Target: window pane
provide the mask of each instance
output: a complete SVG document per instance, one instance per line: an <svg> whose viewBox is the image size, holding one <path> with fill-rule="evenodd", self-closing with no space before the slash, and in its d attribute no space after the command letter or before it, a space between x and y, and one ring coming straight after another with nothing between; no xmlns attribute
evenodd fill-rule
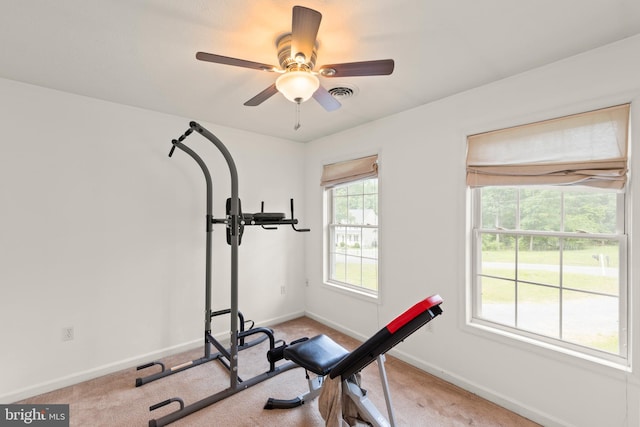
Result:
<svg viewBox="0 0 640 427"><path fill-rule="evenodd" d="M362 260L362 286L367 289L377 291L378 287L378 277L377 260L364 258Z"/></svg>
<svg viewBox="0 0 640 427"><path fill-rule="evenodd" d="M348 223L348 207L347 203L348 199L346 196L342 196L338 197L334 197L333 202L333 219L331 222L338 224L344 224Z"/></svg>
<svg viewBox="0 0 640 427"><path fill-rule="evenodd" d="M561 219L561 192L554 190L546 190L524 189L520 191L520 229L525 230L552 231L560 231Z"/></svg>
<svg viewBox="0 0 640 427"><path fill-rule="evenodd" d="M555 288L523 283L518 284L518 327L528 331L552 337L559 338L560 334L560 292L559 288Z"/></svg>
<svg viewBox="0 0 640 427"><path fill-rule="evenodd" d="M377 195L373 194L373 195L364 195L364 201L363 220L362 224L369 225L378 225L377 207L378 205L377 199Z"/></svg>
<svg viewBox="0 0 640 427"><path fill-rule="evenodd" d="M347 238L346 227L331 227L332 235L332 243L333 251L340 253L346 254L347 248L347 244L346 240Z"/></svg>
<svg viewBox="0 0 640 427"><path fill-rule="evenodd" d="M333 253L335 254L331 254L330 269L330 279L344 282L346 279L346 270L345 272L346 264L345 255L341 254L337 254Z"/></svg>
<svg viewBox="0 0 640 427"><path fill-rule="evenodd" d="M513 281L502 280L493 278L483 277L477 277L481 288L481 317L487 320L510 326L515 326L515 285Z"/></svg>
<svg viewBox="0 0 640 427"><path fill-rule="evenodd" d="M563 295L563 339L575 343L613 353L619 355L619 336L618 298L588 294L581 292L570 291L564 290Z"/></svg>
<svg viewBox="0 0 640 427"><path fill-rule="evenodd" d="M356 256L361 256L361 228L355 227L350 227L346 229L346 240L347 244L346 246L346 250L349 255Z"/></svg>
<svg viewBox="0 0 640 427"><path fill-rule="evenodd" d="M515 250L514 243L515 239L511 236L491 233L483 233L482 238L482 248L480 270L481 274L506 278L515 279Z"/></svg>
<svg viewBox="0 0 640 427"><path fill-rule="evenodd" d="M346 278L345 282L354 285L358 286L362 285L361 259L358 257L350 256L346 256Z"/></svg>
<svg viewBox="0 0 640 427"><path fill-rule="evenodd" d="M347 186L347 190L349 195L361 195L363 194L364 186L364 182L362 181L358 181Z"/></svg>
<svg viewBox="0 0 640 427"><path fill-rule="evenodd" d="M363 190L364 194L377 194L378 192L378 179L376 178L374 179L370 179L363 181Z"/></svg>
<svg viewBox="0 0 640 427"><path fill-rule="evenodd" d="M560 263L559 238L539 236L521 236L519 239L518 264L518 280L560 286Z"/></svg>
<svg viewBox="0 0 640 427"><path fill-rule="evenodd" d="M481 208L482 222L482 228L489 229L505 229L512 230L516 228L516 215L517 199L518 193L517 189L504 187L488 187L480 190L482 195Z"/></svg>
<svg viewBox="0 0 640 427"><path fill-rule="evenodd" d="M566 192L564 200L564 230L572 232L603 233L616 233L616 220L617 194L613 193L573 192Z"/></svg>
<svg viewBox="0 0 640 427"><path fill-rule="evenodd" d="M348 213L348 223L353 224L363 224L363 213L362 204L363 198L360 194L359 196L349 196L348 201L349 208Z"/></svg>
<svg viewBox="0 0 640 427"><path fill-rule="evenodd" d="M474 234L477 238L474 247L475 264L478 268L474 282L474 317L513 328L514 332L532 338L536 335L544 342L555 342L575 350L575 345L583 346L586 353L597 356L602 351L625 357L621 352L626 344L626 329L620 324L627 303L621 299L625 294L622 289L627 280L620 255L626 253L624 235L624 199L617 193L594 190L585 191L561 188L530 188L485 187L473 191L473 197L482 197L475 205L482 209L481 215L475 215Z"/></svg>
<svg viewBox="0 0 640 427"><path fill-rule="evenodd" d="M367 289L375 292L378 288L378 232L377 228L378 220L377 214L378 210L377 178L363 180L338 186L328 190L329 202L331 207L327 221L329 237L327 254L329 263L328 270L329 280L341 284L345 284Z"/></svg>
<svg viewBox="0 0 640 427"><path fill-rule="evenodd" d="M345 186L337 186L332 190L333 196L346 196L347 194L347 187Z"/></svg>
<svg viewBox="0 0 640 427"><path fill-rule="evenodd" d="M377 260L378 256L378 233L377 229L366 228L362 230L362 241L361 252L363 257L369 258Z"/></svg>
<svg viewBox="0 0 640 427"><path fill-rule="evenodd" d="M563 281L564 287L618 296L619 292L619 245L616 240L576 239L566 239L563 261Z"/></svg>

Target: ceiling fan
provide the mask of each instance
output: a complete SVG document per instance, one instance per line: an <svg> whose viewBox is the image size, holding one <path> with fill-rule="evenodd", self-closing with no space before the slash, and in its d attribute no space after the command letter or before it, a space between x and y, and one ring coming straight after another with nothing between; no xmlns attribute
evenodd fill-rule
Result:
<svg viewBox="0 0 640 427"><path fill-rule="evenodd" d="M317 43L316 39L322 16L318 11L300 6L293 6L293 12L291 33L287 33L277 39L276 43L280 67L271 65L203 52L197 52L196 56L198 60L265 71L281 74L274 83L258 94L244 103L245 106L257 106L278 92L282 93L287 99L299 105L312 97L328 111L337 110L341 105L319 82L318 76L330 78L335 77L342 77L388 75L394 71L394 61L390 59L324 65L314 71L317 54Z"/></svg>

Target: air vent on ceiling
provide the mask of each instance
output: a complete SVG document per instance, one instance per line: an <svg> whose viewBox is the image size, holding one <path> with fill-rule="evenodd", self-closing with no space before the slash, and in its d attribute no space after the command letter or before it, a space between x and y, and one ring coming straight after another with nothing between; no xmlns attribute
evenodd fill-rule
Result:
<svg viewBox="0 0 640 427"><path fill-rule="evenodd" d="M357 92L356 88L352 87L344 86L339 86L327 90L333 97L339 100L346 99L355 96Z"/></svg>

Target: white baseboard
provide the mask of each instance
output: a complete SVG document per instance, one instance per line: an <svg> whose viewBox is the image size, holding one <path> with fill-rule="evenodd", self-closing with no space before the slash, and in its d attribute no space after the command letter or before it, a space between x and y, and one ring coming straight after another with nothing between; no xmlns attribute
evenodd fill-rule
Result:
<svg viewBox="0 0 640 427"><path fill-rule="evenodd" d="M72 374L52 380L32 385L1 395L0 396L0 404L8 404L79 383L146 363L183 352L195 349L203 345L203 338L198 339L125 359ZM273 318L260 322L256 322L256 325L265 326L271 326L303 316L304 312L300 311ZM230 334L226 331L213 335L224 345L228 344Z"/></svg>
<svg viewBox="0 0 640 427"><path fill-rule="evenodd" d="M494 403L508 410L547 427L567 427L568 424L521 402L514 400L485 387L454 374L445 371L423 360L418 359L404 352L395 349L387 353L415 367L452 384Z"/></svg>
<svg viewBox="0 0 640 427"><path fill-rule="evenodd" d="M289 313L289 314L268 319L258 322L262 326L272 326L291 320L301 317L306 315L304 311L299 311L297 312Z"/></svg>
<svg viewBox="0 0 640 427"><path fill-rule="evenodd" d="M125 359L72 374L52 380L32 385L0 396L0 403L10 403L69 386L85 381L126 369L154 360L176 354L196 348L202 345L202 338L166 348L156 351Z"/></svg>
<svg viewBox="0 0 640 427"><path fill-rule="evenodd" d="M311 312L306 312L305 315L310 318L319 322L329 327L345 334L351 337L360 341L364 341L370 337L364 336L357 332L350 329L345 328L341 325L334 322L326 318Z"/></svg>

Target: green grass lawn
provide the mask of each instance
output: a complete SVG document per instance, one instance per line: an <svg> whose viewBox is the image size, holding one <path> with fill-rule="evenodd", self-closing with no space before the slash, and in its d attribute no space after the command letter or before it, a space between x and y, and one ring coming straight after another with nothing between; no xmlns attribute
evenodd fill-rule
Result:
<svg viewBox="0 0 640 427"><path fill-rule="evenodd" d="M573 273L565 273L563 279L563 288L574 290L584 290L618 296L618 283L617 278L596 276ZM513 301L514 289L514 281L484 277L482 281L483 287L483 301L497 302ZM559 289L559 279L557 273L535 270L529 271L523 270L518 276L521 281L550 285ZM549 286L530 286L538 290L529 293L534 302L545 302L549 297ZM483 273L490 276L509 277L504 269L484 269ZM563 297L568 299L587 298L590 294L578 292L572 292L567 290Z"/></svg>
<svg viewBox="0 0 640 427"><path fill-rule="evenodd" d="M593 259L593 255L603 254L609 257L609 267L618 267L618 246L595 246L589 248L577 250L567 250L563 251L563 260L565 265L580 266L595 266L599 265L597 260ZM526 258L526 262L540 264L553 264L558 262L558 251L522 251L521 249L520 254ZM490 262L504 262L513 261L513 250L483 250L482 255L483 261Z"/></svg>
<svg viewBox="0 0 640 427"><path fill-rule="evenodd" d="M377 264L368 264L350 263L346 264L346 271L345 268L345 263L335 263L335 277L332 279L339 281L358 286L371 290L376 291L378 290L378 273Z"/></svg>
<svg viewBox="0 0 640 427"><path fill-rule="evenodd" d="M608 266L615 269L618 265L618 248L614 246L598 246L580 250L563 250L563 264L566 268L561 278L559 272L522 266L518 269L518 280L531 283L559 287L567 289L588 291L617 296L619 287L618 278L601 274L599 260L594 259L593 255L605 254L609 261ZM512 280L502 280L483 277L483 300L497 303L512 300L515 275L515 268L501 268L488 266L482 269L482 274ZM546 265L557 265L559 261L559 251L520 251L520 259L523 264ZM514 265L513 251L486 251L482 252L482 261L488 263L504 263ZM538 292L532 291L530 297L534 298L534 302L545 302L549 297L549 287L531 287L538 288ZM570 267L591 267L595 269L593 273L570 272ZM590 296L579 292L565 292L564 298L584 298Z"/></svg>
<svg viewBox="0 0 640 427"><path fill-rule="evenodd" d="M563 263L565 270L561 278L557 266L559 262L559 251L520 251L519 259L521 264L517 273L518 281L515 282L514 251L483 251L483 262L511 264L511 267L485 265L482 271L483 275L494 276L482 278L482 304L506 304L515 308L516 286L518 286L518 302L523 303L538 304L559 307L560 301L567 302L592 299L599 302L604 298L618 297L619 283L617 275L607 275L602 273L600 261L592 256L602 254L608 257L608 268L618 268L618 248L614 246L597 246L579 250L563 250ZM588 330L582 331L578 329L563 337L565 340L616 354L619 352L619 338L616 330L609 333L594 333ZM570 271L572 267L590 267L594 270L586 272ZM536 268L544 265L556 266L555 271ZM594 292L608 296L596 295L580 291ZM535 266L530 268L523 264L532 264Z"/></svg>

